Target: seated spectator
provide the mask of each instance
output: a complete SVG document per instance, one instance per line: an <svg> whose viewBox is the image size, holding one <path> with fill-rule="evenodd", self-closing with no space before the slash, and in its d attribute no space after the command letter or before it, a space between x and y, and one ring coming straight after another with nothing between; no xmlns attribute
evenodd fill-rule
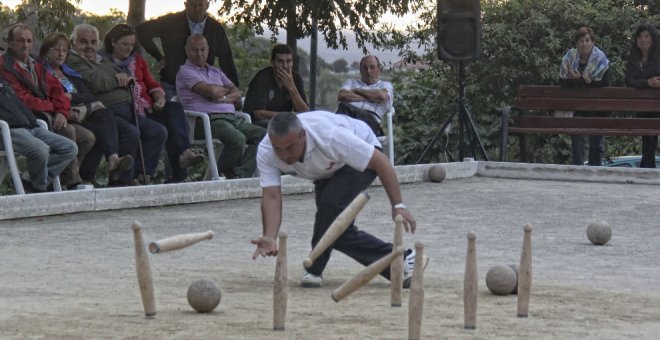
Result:
<svg viewBox="0 0 660 340"><path fill-rule="evenodd" d="M309 110L304 91L303 81L301 77L297 72L293 71L293 52L289 46L280 44L273 47L271 54L271 66L265 68L259 71L250 82L247 92L244 105L243 110L251 115L253 123L263 127L267 127L269 120L279 112L305 112Z"/></svg>
<svg viewBox="0 0 660 340"><path fill-rule="evenodd" d="M609 61L604 52L594 45L595 37L591 28L582 27L574 34L574 42L576 47L569 50L562 59L559 76L559 85L568 88L601 87L609 86ZM604 153L604 136L589 136L589 154L588 165L595 166L601 166ZM572 155L574 165L584 165L584 136L575 134L572 138ZM598 117L606 116L607 112L592 112L582 111L575 113L575 116L584 117Z"/></svg>
<svg viewBox="0 0 660 340"><path fill-rule="evenodd" d="M115 26L109 31L104 40L104 50L99 53L104 58L111 61L123 72L127 73L135 79L135 84L132 88L135 107L139 115L146 116L162 124L167 128L168 134L166 148L172 173L168 182L183 182L187 176L185 168L203 161L203 156L197 153L191 148L186 119L181 104L166 100L164 90L153 77L146 61L141 55L135 52L135 31L132 27L125 24L120 24Z"/></svg>
<svg viewBox="0 0 660 340"><path fill-rule="evenodd" d="M25 106L13 90L11 86L0 73L0 119L6 122L9 126L14 151L25 156L29 175L29 183L24 183L26 192L45 192L52 179L57 176L76 158L77 146L73 141L42 128L38 127L35 116L32 111ZM0 144L0 149L5 147Z"/></svg>
<svg viewBox="0 0 660 340"><path fill-rule="evenodd" d="M225 29L222 24L207 14L209 0L185 0L185 11L170 14L142 23L136 28L137 36L145 51L158 61L156 67L159 71L161 84L165 89L169 100L176 94L175 87L176 75L179 67L185 63L186 57L182 50L186 43L186 39L192 34L203 34L206 38L209 45L209 52L206 62L211 65L215 64L216 58L220 68L235 85L239 86L238 75ZM162 52L160 50L155 41L159 41Z"/></svg>
<svg viewBox="0 0 660 340"><path fill-rule="evenodd" d="M79 166L96 141L93 133L81 125L74 115L70 111L71 104L69 98L65 94L56 78L45 71L44 67L30 56L33 42L33 32L27 25L20 24L11 28L8 33L8 49L6 54L0 58L3 76L11 85L14 91L26 107L34 112L37 118L45 120L49 124L49 129L76 142L78 149L77 157L63 170L60 176L61 182L65 187L74 188L83 182L79 174Z"/></svg>
<svg viewBox="0 0 660 340"><path fill-rule="evenodd" d="M267 132L264 128L248 123L234 115L235 108L233 103L241 98L241 92L221 70L206 63L209 47L204 36L200 34L194 34L189 37L185 49L188 59L177 74L176 86L180 101L186 109L210 113L212 135L224 144L224 149L218 165L221 172L228 178L241 178L252 177L256 168L256 153L258 144Z"/></svg>
<svg viewBox="0 0 660 340"><path fill-rule="evenodd" d="M660 88L660 37L654 25L650 24L642 24L637 27L627 60L625 75L625 82L627 86L639 88ZM642 159L640 165L643 168L656 168L655 155L658 143L658 136L642 136ZM646 118L653 118L656 113L638 113L636 116Z"/></svg>
<svg viewBox="0 0 660 340"><path fill-rule="evenodd" d="M127 146L136 144L138 138L137 129L132 133L132 129L118 133L118 128L114 114L111 110L103 107L96 109L100 103L86 86L81 76L67 65L64 64L70 48L70 44L65 34L58 31L45 38L40 49L40 56L47 71L58 79L66 95L74 106L84 106L85 115L81 124L96 135L96 142L81 164L80 169L80 175L83 181L91 182L95 180L97 167L101 159L105 154L110 178L118 179L120 174L132 168L134 162L130 153L133 148ZM117 140L121 136L122 144Z"/></svg>
<svg viewBox="0 0 660 340"><path fill-rule="evenodd" d="M349 79L344 82L338 94L339 106L337 112L346 114L364 121L376 132L377 136L382 135L382 130L380 130L380 125L382 118L385 114L393 105L393 86L390 82L379 80L381 68L380 63L377 56L369 55L362 58L359 65L360 69L360 79ZM364 116L365 112L370 114Z"/></svg>
<svg viewBox="0 0 660 340"><path fill-rule="evenodd" d="M109 182L111 186L145 183L149 182L155 171L167 137L167 131L165 127L141 114L135 113L133 97L130 88L135 81L132 76L122 71L111 60L102 57L95 52L98 46L98 31L94 26L87 24L80 24L75 26L71 36L72 48L66 59L66 64L82 76L87 86L107 108L111 109L124 123L128 123L139 129L139 141L130 154L136 160L134 166L137 171L129 171L121 175L118 180ZM136 153L139 145L141 145L142 159L138 158Z"/></svg>

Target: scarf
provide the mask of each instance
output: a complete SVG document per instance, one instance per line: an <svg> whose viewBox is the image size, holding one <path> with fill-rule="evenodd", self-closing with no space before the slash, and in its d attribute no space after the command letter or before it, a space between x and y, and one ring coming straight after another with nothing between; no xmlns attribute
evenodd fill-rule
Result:
<svg viewBox="0 0 660 340"><path fill-rule="evenodd" d="M68 78L71 77L76 77L82 79L80 75L68 66L65 64L60 65L60 69L64 75L64 79L59 77L56 71L48 61L44 60L43 64L47 71L56 78L58 79L63 88L66 93L77 93L77 90L75 86Z"/></svg>
<svg viewBox="0 0 660 340"><path fill-rule="evenodd" d="M600 81L607 70L609 66L609 61L605 53L595 46L593 46L584 71L588 74L593 81ZM560 79L568 79L568 76L571 70L578 70L580 63L580 57L576 47L568 51L562 60L559 76Z"/></svg>

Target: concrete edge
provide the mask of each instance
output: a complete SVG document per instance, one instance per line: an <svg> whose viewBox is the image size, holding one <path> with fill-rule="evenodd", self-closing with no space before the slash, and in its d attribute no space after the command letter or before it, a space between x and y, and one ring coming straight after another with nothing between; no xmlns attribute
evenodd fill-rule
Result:
<svg viewBox="0 0 660 340"><path fill-rule="evenodd" d="M98 211L184 204L247 198L257 198L261 196L258 178L247 179L212 181L116 188L107 188L39 194L0 196L0 220L23 218L91 211ZM660 171L653 169L634 169L517 163L487 162L468 161L453 163L441 163L446 170L446 180L459 179L479 176L499 178L617 183L660 184ZM428 181L427 171L436 164L396 166L395 170L401 183L412 183ZM311 181L290 176L282 176L282 192L288 195L313 192L313 185ZM382 185L377 179L373 185Z"/></svg>
<svg viewBox="0 0 660 340"><path fill-rule="evenodd" d="M541 180L572 181L610 183L651 184L657 185L660 184L660 170L654 169L630 168L608 167L596 167L569 165L539 164L527 163L488 162L479 162L477 174L484 177Z"/></svg>

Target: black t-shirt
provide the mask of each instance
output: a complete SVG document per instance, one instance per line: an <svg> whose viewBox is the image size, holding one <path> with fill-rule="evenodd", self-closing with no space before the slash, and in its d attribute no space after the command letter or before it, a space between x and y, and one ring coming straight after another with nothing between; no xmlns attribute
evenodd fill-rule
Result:
<svg viewBox="0 0 660 340"><path fill-rule="evenodd" d="M278 86L274 73L273 68L270 66L259 71L250 82L244 103L243 111L249 113L254 121L254 110L266 110L280 112L291 112L293 109L293 104L290 96L287 90ZM293 72L293 77L294 83L303 100L307 102L304 90L303 81L299 73Z"/></svg>

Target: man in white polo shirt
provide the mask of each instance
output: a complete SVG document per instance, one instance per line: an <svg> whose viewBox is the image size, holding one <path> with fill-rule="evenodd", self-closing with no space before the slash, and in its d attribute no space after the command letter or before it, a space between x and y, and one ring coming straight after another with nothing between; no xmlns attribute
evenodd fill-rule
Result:
<svg viewBox="0 0 660 340"><path fill-rule="evenodd" d="M392 204L392 216L401 215L404 219L404 226L407 231L415 232L416 222L403 203L396 173L387 158L380 150L381 146L373 132L364 122L345 116L323 111L299 113L282 112L273 117L268 127L268 138L264 138L258 146L257 162L262 190L262 213L263 235L251 242L258 247L252 257L277 255L276 239L282 217L281 175L288 174L314 180L317 209L312 240L312 248L316 245L333 221L360 192L368 188L378 175ZM393 244L383 241L351 224L330 249L326 250L303 274L301 287L320 287L322 283L322 273L334 248L366 266L391 253ZM415 254L410 248L404 255L406 260L404 286L409 286ZM389 280L389 267L380 274Z"/></svg>
<svg viewBox="0 0 660 340"><path fill-rule="evenodd" d="M377 56L369 55L362 58L360 62L360 79L349 79L344 82L338 94L338 98L339 104L336 112L343 114L362 120L369 125L378 136L382 136L383 132L380 126L382 118L388 110L392 108L393 102L393 85L389 82L380 80L380 71L381 66Z"/></svg>

